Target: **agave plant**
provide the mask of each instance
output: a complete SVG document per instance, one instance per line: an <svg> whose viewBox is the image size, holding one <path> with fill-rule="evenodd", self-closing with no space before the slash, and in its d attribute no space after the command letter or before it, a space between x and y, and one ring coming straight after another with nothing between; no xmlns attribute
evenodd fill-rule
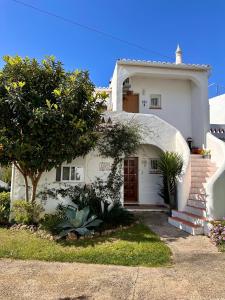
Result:
<svg viewBox="0 0 225 300"><path fill-rule="evenodd" d="M102 220L98 219L97 220L97 216L93 215L89 217L90 213L90 209L88 206L80 210L78 210L78 208L74 206L68 206L65 210L65 221L59 224L57 227L61 230L58 236L60 238L66 237L70 232L74 232L78 234L80 236L90 235L94 233L94 232L93 228L98 227L102 222Z"/></svg>

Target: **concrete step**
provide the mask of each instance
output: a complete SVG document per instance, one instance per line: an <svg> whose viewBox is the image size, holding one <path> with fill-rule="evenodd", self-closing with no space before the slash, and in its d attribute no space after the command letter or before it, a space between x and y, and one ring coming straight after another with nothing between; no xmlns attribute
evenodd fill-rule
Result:
<svg viewBox="0 0 225 300"><path fill-rule="evenodd" d="M191 165L192 167L197 166L211 166L211 162L204 160L193 160L192 162L191 160Z"/></svg>
<svg viewBox="0 0 225 300"><path fill-rule="evenodd" d="M203 159L201 154L190 154L191 159Z"/></svg>
<svg viewBox="0 0 225 300"><path fill-rule="evenodd" d="M198 188L200 187L192 187L191 185L190 193L193 194L205 194L205 190L204 187Z"/></svg>
<svg viewBox="0 0 225 300"><path fill-rule="evenodd" d="M197 200L206 201L206 195L207 197L206 193L198 194L200 193L190 193L189 195L189 199L192 200Z"/></svg>
<svg viewBox="0 0 225 300"><path fill-rule="evenodd" d="M191 181L191 188L204 188L204 186L203 182L199 181L195 180L197 181Z"/></svg>
<svg viewBox="0 0 225 300"><path fill-rule="evenodd" d="M178 211L177 210L173 210L172 213L172 217L176 217L183 220L187 221L194 224L195 225L199 225L203 226L204 224L205 218L191 213Z"/></svg>
<svg viewBox="0 0 225 300"><path fill-rule="evenodd" d="M207 177L201 174L202 175L196 176L195 174L191 176L191 182L198 182L205 183L207 179Z"/></svg>
<svg viewBox="0 0 225 300"><path fill-rule="evenodd" d="M198 208L206 208L206 201L204 200L198 200L188 199L187 201L187 205L190 206Z"/></svg>
<svg viewBox="0 0 225 300"><path fill-rule="evenodd" d="M192 165L191 168L191 173L194 174L196 172L202 172L202 175L206 175L204 174L208 172L212 172L216 171L217 167L216 166L208 165L204 165L198 166L200 165L196 166L198 165Z"/></svg>
<svg viewBox="0 0 225 300"><path fill-rule="evenodd" d="M206 215L206 209L204 208L202 208L190 205L186 205L185 210L186 212L197 215L200 217L204 217L205 219Z"/></svg>
<svg viewBox="0 0 225 300"><path fill-rule="evenodd" d="M202 226L193 224L193 223L186 221L176 217L169 217L168 219L168 223L176 227L189 233L193 235L202 235L204 232L204 230Z"/></svg>
<svg viewBox="0 0 225 300"><path fill-rule="evenodd" d="M206 171L208 170L204 171L199 171L199 169L195 170L191 170L191 178L196 177L203 178L207 179L206 180L214 174L215 170L211 171Z"/></svg>

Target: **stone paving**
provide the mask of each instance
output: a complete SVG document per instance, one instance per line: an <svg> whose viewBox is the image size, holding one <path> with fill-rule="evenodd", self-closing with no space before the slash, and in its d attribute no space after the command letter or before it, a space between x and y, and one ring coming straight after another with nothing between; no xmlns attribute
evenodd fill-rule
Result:
<svg viewBox="0 0 225 300"><path fill-rule="evenodd" d="M162 237L172 250L174 262L173 266L165 268L124 267L118 266L93 265L76 263L55 263L32 261L16 261L4 259L0 260L0 299L4 300L13 299L66 300L105 299L147 299L151 300L172 299L191 299L195 300L202 299L209 299L220 300L225 299L225 253L218 253L217 249L210 243L208 238L203 236L191 236L167 224L167 216L163 213L141 213L140 217L145 223Z"/></svg>

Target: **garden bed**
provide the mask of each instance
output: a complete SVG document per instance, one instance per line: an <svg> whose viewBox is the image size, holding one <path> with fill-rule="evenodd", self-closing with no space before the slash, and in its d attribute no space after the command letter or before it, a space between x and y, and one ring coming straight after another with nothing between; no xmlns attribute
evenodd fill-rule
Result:
<svg viewBox="0 0 225 300"><path fill-rule="evenodd" d="M106 264L132 266L145 266L152 267L169 265L171 262L171 251L160 238L147 227L142 224L136 224L128 228L119 230L106 236L99 236L93 239L84 239L73 241L58 241L43 239L33 234L27 230L11 230L4 228L0 228L0 257L5 258L52 261L71 262L77 262L101 264Z"/></svg>

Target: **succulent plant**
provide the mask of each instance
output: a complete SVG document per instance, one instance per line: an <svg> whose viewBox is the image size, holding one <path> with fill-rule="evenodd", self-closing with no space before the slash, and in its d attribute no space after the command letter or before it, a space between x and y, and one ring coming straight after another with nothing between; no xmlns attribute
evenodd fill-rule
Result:
<svg viewBox="0 0 225 300"><path fill-rule="evenodd" d="M98 227L102 222L103 221L99 219L98 220L96 215L89 216L90 214L90 209L88 206L80 210L78 210L78 208L74 206L68 206L65 210L65 220L59 224L58 225L57 227L61 230L58 236L58 238L62 238L67 236L70 232L73 232L80 236L90 235L94 233L94 228Z"/></svg>

